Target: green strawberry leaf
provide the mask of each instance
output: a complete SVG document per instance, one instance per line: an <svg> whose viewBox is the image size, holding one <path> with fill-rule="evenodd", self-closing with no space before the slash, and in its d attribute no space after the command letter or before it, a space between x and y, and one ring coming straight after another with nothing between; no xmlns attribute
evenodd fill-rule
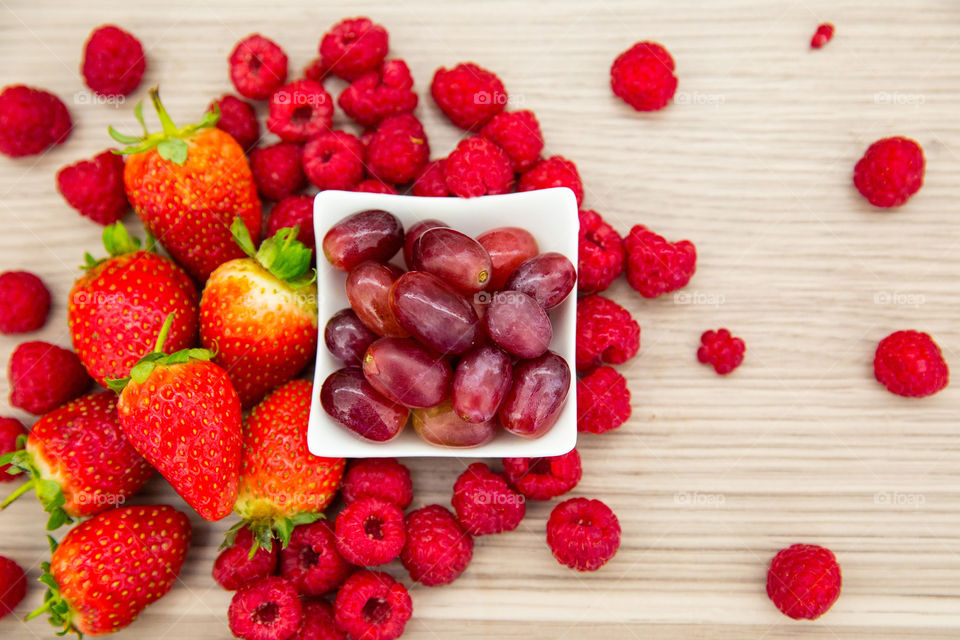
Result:
<svg viewBox="0 0 960 640"><path fill-rule="evenodd" d="M247 227L240 216L237 216L231 224L230 229L235 241L248 257L252 258L256 257L257 250L254 244Z"/></svg>
<svg viewBox="0 0 960 640"><path fill-rule="evenodd" d="M188 145L184 140L176 139L167 139L158 143L156 149L161 158L178 165L183 165L186 161L188 154Z"/></svg>
<svg viewBox="0 0 960 640"><path fill-rule="evenodd" d="M133 145L138 144L142 141L141 137L132 136L120 133L111 126L108 126L108 133L116 141L126 145ZM114 153L121 153L115 150ZM142 104L139 105L142 110Z"/></svg>
<svg viewBox="0 0 960 640"><path fill-rule="evenodd" d="M72 523L74 521L72 517L68 515L66 511L61 506L55 506L49 509L50 515L46 527L47 531L53 531L66 524Z"/></svg>
<svg viewBox="0 0 960 640"><path fill-rule="evenodd" d="M300 228L296 226L279 230L276 234L264 240L255 256L256 261L265 269L277 278L286 282L295 288L306 286L312 283L316 277L316 273L309 274L310 266L314 253L296 238Z"/></svg>

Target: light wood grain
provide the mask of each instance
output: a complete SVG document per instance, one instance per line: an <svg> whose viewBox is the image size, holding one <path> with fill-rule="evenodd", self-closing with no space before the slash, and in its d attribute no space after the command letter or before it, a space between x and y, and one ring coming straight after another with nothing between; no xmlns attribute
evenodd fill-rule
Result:
<svg viewBox="0 0 960 640"><path fill-rule="evenodd" d="M960 5L951 1L656 2L446 3L437 1L340 3L171 0L150 3L95 0L64 7L52 2L0 0L0 85L24 82L54 90L68 101L77 126L68 144L36 159L0 160L0 268L28 268L48 281L57 300L50 322L36 337L68 346L64 302L84 250L99 247L99 228L75 215L54 191L56 168L107 147L106 124L132 125L131 103L118 107L75 103L80 49L92 26L113 21L135 32L148 48L149 70L136 99L157 82L173 115L185 121L229 88L225 59L235 40L257 30L283 43L295 72L311 59L321 32L345 15L369 14L389 28L393 53L409 62L423 101L417 111L427 127L435 158L447 154L461 134L444 121L426 93L434 68L469 59L499 72L515 102L538 113L549 150L576 160L586 182L587 202L623 230L645 222L670 238L691 238L699 248L699 270L687 289L692 305L672 298L644 301L621 282L610 293L637 315L644 331L641 356L622 368L631 380L634 416L616 433L580 439L585 475L574 494L602 498L620 515L624 541L616 560L595 575L577 575L557 565L544 544L544 524L551 505L534 503L518 532L478 541L473 565L449 588L412 587L415 612L407 638L844 638L957 637L960 633L960 460L957 386L919 402L893 397L874 382L870 365L876 341L895 329L918 328L933 334L954 366L960 366L958 218L960 159ZM195 520L197 541L177 588L117 638L225 638L228 597L208 575L223 528ZM835 550L844 572L844 592L834 609L817 623L794 623L779 614L763 595L766 564L776 549L798 540L823 544ZM924 146L928 163L925 188L897 212L873 211L850 186L851 167L871 140L895 133L914 137ZM607 70L615 55L641 38L661 41L677 58L679 102L656 114L638 115L610 95ZM35 579L45 549L40 508L25 499L0 516L0 550L26 565ZM700 332L726 325L748 342L746 362L724 379L694 361ZM453 480L469 460L411 460L419 504L448 501ZM0 637L20 639L50 637L46 623L3 620ZM821 19L834 22L838 35L824 50L809 52L808 39ZM178 501L161 481L154 481L143 500ZM16 613L21 616L41 602L37 586ZM0 360L6 361L18 340L0 339ZM888 294L906 303L882 304Z"/></svg>

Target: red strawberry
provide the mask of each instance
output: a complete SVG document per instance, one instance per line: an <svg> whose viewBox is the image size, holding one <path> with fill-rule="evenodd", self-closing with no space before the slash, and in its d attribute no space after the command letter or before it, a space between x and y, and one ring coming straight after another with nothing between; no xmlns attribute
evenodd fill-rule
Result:
<svg viewBox="0 0 960 640"><path fill-rule="evenodd" d="M141 251L139 239L132 238L120 222L104 228L103 239L109 258L97 260L86 254L86 273L74 283L68 304L68 321L75 350L87 370L101 386L106 386L108 379L127 377L132 366L152 349L156 336L169 313L175 313L175 321L167 340L167 346L172 352L196 345L198 326L198 293L190 277L172 261L153 252L153 237L148 235L146 247Z"/></svg>
<svg viewBox="0 0 960 640"><path fill-rule="evenodd" d="M137 452L121 432L117 411L117 399L114 393L102 391L81 397L47 414L35 423L27 436L20 438L21 450L0 457L0 464L9 464L29 474L30 480L19 487L0 506L4 508L19 496L34 488L44 510L50 514L47 529L53 530L77 517L91 516L121 504L140 490L153 474L154 470Z"/></svg>
<svg viewBox="0 0 960 640"><path fill-rule="evenodd" d="M262 223L260 201L243 148L227 133L215 127L219 117L219 109L206 113L200 123L177 128L161 103L157 88L152 88L150 96L162 125L162 133L149 133L143 121L142 106L138 104L134 112L144 131L142 137L123 135L111 128L109 133L116 141L130 146L120 152L129 156L124 169L124 186L130 203L147 228L179 263L198 280L204 281L219 264L244 255L232 240L229 227L234 217L241 216L252 237L259 237Z"/></svg>
<svg viewBox="0 0 960 640"><path fill-rule="evenodd" d="M210 277L203 292L200 304L201 341L204 347L216 353L214 361L226 369L245 409L259 401L266 393L293 378L315 358L318 337L315 274L309 271L312 251L296 240L297 228L281 229L256 250L246 228L238 219L231 227L238 243L249 257L228 262L220 266Z"/></svg>
<svg viewBox="0 0 960 640"><path fill-rule="evenodd" d="M62 629L59 636L71 632L96 636L112 633L130 625L145 608L169 592L181 570L191 540L191 527L186 516L168 505L122 507L106 512L82 523L70 531L58 547L51 537L52 561L41 563L44 573L39 580L49 587L42 607L29 615L28 620L49 611L50 623Z"/></svg>
<svg viewBox="0 0 960 640"><path fill-rule="evenodd" d="M163 344L174 320L171 313L160 331L156 348L131 369L130 378L110 381L110 387L120 394L118 406L121 428L131 443L167 480L182 498L206 520L219 521L231 512L237 495L237 483L241 452L241 410L239 399L223 369L209 361L213 354L203 349L187 349L164 355Z"/></svg>

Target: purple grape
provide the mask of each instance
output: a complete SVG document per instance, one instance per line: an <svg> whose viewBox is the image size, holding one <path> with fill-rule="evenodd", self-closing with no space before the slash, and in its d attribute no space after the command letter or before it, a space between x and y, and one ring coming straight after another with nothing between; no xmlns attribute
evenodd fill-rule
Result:
<svg viewBox="0 0 960 640"><path fill-rule="evenodd" d="M434 274L459 291L470 294L483 290L488 286L492 273L491 259L485 248L472 238L464 234L449 228L438 227L426 230L413 245L413 269L426 271Z"/></svg>
<svg viewBox="0 0 960 640"><path fill-rule="evenodd" d="M487 332L491 340L507 352L519 358L528 359L540 356L548 349L553 334L551 322L544 308L528 295L517 291L502 291L493 295L487 310L485 320Z"/></svg>
<svg viewBox="0 0 960 640"><path fill-rule="evenodd" d="M328 261L339 270L348 272L357 265L367 260L378 262L386 262L403 246L404 236L402 224L395 216L383 210L367 210L347 217L334 224L325 235L322 241L322 250Z"/></svg>
<svg viewBox="0 0 960 640"><path fill-rule="evenodd" d="M555 423L560 414L569 390L571 378L570 368L563 358L552 352L548 352L538 358L521 362L514 367L512 386L498 412L501 425L507 430L519 436L530 438L537 438L545 434Z"/></svg>
<svg viewBox="0 0 960 640"><path fill-rule="evenodd" d="M452 404L454 409L463 420L473 423L486 422L495 416L499 407L510 388L512 381L512 367L510 357L498 348L491 345L484 345L467 352L461 359L454 374L452 390Z"/></svg>
<svg viewBox="0 0 960 640"><path fill-rule="evenodd" d="M346 308L339 311L330 318L325 326L324 335L325 344L332 355L349 365L361 365L365 353L370 344L377 340L378 335L372 331L363 323L352 309Z"/></svg>
<svg viewBox="0 0 960 640"><path fill-rule="evenodd" d="M362 369L367 381L384 396L408 407L419 408L434 406L446 397L453 375L451 367L445 358L436 354L409 338L381 338L370 345L363 359Z"/></svg>
<svg viewBox="0 0 960 640"><path fill-rule="evenodd" d="M469 301L433 274L420 271L410 271L399 277L390 290L389 303L399 325L424 344L442 355L463 353L475 343L478 335L478 320L476 312Z"/></svg>
<svg viewBox="0 0 960 640"><path fill-rule="evenodd" d="M414 244L419 237L428 230L437 227L447 227L448 225L436 219L428 219L418 222L410 227L404 238L403 255L405 263L408 269L413 269L413 256Z"/></svg>
<svg viewBox="0 0 960 640"><path fill-rule="evenodd" d="M377 442L386 442L396 437L403 430L409 416L409 410L405 407L389 400L374 389L365 378L360 367L346 367L333 372L325 380L321 388L320 397L322 406L328 415L339 422L353 433L365 439Z"/></svg>
<svg viewBox="0 0 960 640"><path fill-rule="evenodd" d="M576 284L576 271L569 259L557 252L546 252L528 259L516 268L506 282L505 289L519 291L531 296L547 310L557 307L570 293Z"/></svg>
<svg viewBox="0 0 960 640"><path fill-rule="evenodd" d="M418 436L428 443L443 447L460 448L474 447L485 444L494 438L497 430L497 422L496 418L480 423L472 423L462 420L453 409L451 404L448 400L435 407L413 410L411 415L413 426Z"/></svg>

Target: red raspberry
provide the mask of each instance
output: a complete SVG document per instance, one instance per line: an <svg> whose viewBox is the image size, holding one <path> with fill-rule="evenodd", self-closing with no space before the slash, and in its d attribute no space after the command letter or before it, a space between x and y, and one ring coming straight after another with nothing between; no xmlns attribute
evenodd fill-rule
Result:
<svg viewBox="0 0 960 640"><path fill-rule="evenodd" d="M454 485L452 503L460 523L467 532L475 536L513 531L517 528L525 515L526 509L524 497L511 489L502 475L492 472L487 465L479 462L472 464L459 476Z"/></svg>
<svg viewBox="0 0 960 640"><path fill-rule="evenodd" d="M248 584L236 592L231 601L228 612L229 628L234 636L243 640L286 640L297 632L301 624L303 616L302 605L295 588L288 581L278 577L269 577Z"/></svg>
<svg viewBox="0 0 960 640"><path fill-rule="evenodd" d="M364 173L363 157L365 148L356 137L349 133L338 130L320 134L310 139L303 148L303 169L310 182L322 190L329 189L350 190L363 179Z"/></svg>
<svg viewBox="0 0 960 640"><path fill-rule="evenodd" d="M300 79L277 89L270 97L267 128L285 141L294 142L304 142L313 137L331 129L333 117L333 100L321 84L308 79Z"/></svg>
<svg viewBox="0 0 960 640"><path fill-rule="evenodd" d="M72 121L66 107L60 99L53 94L43 90L18 85L5 87L0 94L0 153L12 157L19 157L38 154L52 145L64 143L72 128Z"/></svg>
<svg viewBox="0 0 960 640"><path fill-rule="evenodd" d="M273 200L281 200L291 195L303 187L306 181L302 166L302 150L300 145L287 142L282 142L255 149L249 154L249 162L251 171L259 192L263 198Z"/></svg>
<svg viewBox="0 0 960 640"><path fill-rule="evenodd" d="M745 344L743 340L737 337L733 337L728 329L722 328L716 331L708 330L701 335L701 344L697 352L697 358L701 363L712 365L718 374L723 375L730 373L742 363L745 349Z"/></svg>
<svg viewBox="0 0 960 640"><path fill-rule="evenodd" d="M829 610L840 595L842 578L840 568L833 553L828 549L815 545L795 544L779 551L772 560L768 571L766 588L768 596L782 613L793 619L817 619Z"/></svg>
<svg viewBox="0 0 960 640"><path fill-rule="evenodd" d="M568 187L573 191L576 198L577 205L580 206L584 198L583 184L576 166L573 162L561 156L553 156L547 159L542 160L529 170L521 175L516 190L521 192L558 187Z"/></svg>
<svg viewBox="0 0 960 640"><path fill-rule="evenodd" d="M394 504L374 498L362 498L345 507L336 518L335 531L337 542L337 549L348 562L360 566L375 566L385 564L393 560L400 554L406 540L402 510Z"/></svg>
<svg viewBox="0 0 960 640"><path fill-rule="evenodd" d="M639 42L618 56L611 66L611 86L614 94L621 98L637 111L654 111L664 108L674 96L677 86L677 79L674 73L675 63L668 51L661 45L651 42Z"/></svg>
<svg viewBox="0 0 960 640"><path fill-rule="evenodd" d="M146 60L143 48L138 39L131 34L113 25L107 25L96 28L91 34L85 45L84 55L81 68L85 83L90 89L99 94L109 96L127 95L133 92L139 85L146 69Z"/></svg>
<svg viewBox="0 0 960 640"><path fill-rule="evenodd" d="M83 394L91 385L92 381L75 353L46 342L35 341L22 343L13 353L10 360L8 373L11 390L10 404L36 415L41 415Z"/></svg>
<svg viewBox="0 0 960 640"><path fill-rule="evenodd" d="M469 130L480 128L496 115L503 111L508 100L506 90L501 80L493 73L473 63L461 63L449 70L441 67L436 71L431 84L431 93L434 100L444 114L458 127Z"/></svg>
<svg viewBox="0 0 960 640"><path fill-rule="evenodd" d="M288 544L280 553L280 574L293 584L302 596L320 596L339 587L349 576L353 568L339 553L332 525L326 520L320 520L313 523L295 527Z"/></svg>
<svg viewBox="0 0 960 640"><path fill-rule="evenodd" d="M862 157L855 165L853 179L854 184L861 194L874 206L886 208L900 206L906 203L923 185L925 162L922 148L913 140L903 137L892 137L879 140L870 145Z"/></svg>
<svg viewBox="0 0 960 640"><path fill-rule="evenodd" d="M412 189L413 195L424 197L446 197L451 195L445 181L444 174L446 159L439 159L430 162L423 169L415 180Z"/></svg>
<svg viewBox="0 0 960 640"><path fill-rule="evenodd" d="M829 23L823 23L818 26L811 40L810 46L814 49L819 49L826 45L832 38L834 34L834 26Z"/></svg>
<svg viewBox="0 0 960 640"><path fill-rule="evenodd" d="M363 498L373 498L392 503L402 509L409 507L413 498L412 483L409 469L394 458L368 458L354 461L350 466L342 479L341 492L344 502L349 505Z"/></svg>
<svg viewBox="0 0 960 640"><path fill-rule="evenodd" d="M17 563L6 557L0 556L0 619L13 612L17 605L24 599L27 589L27 585L25 573Z"/></svg>
<svg viewBox="0 0 960 640"><path fill-rule="evenodd" d="M402 635L406 624L412 614L412 601L405 587L386 573L367 570L359 570L352 575L338 591L334 605L335 619L337 627L345 632L352 638L359 640L394 640Z"/></svg>
<svg viewBox="0 0 960 640"><path fill-rule="evenodd" d="M366 164L371 175L387 183L398 184L409 182L420 173L428 161L430 152L428 140L421 123L411 113L385 118L378 126L370 140L366 150Z"/></svg>
<svg viewBox="0 0 960 640"><path fill-rule="evenodd" d="M244 150L250 151L260 140L260 127L254 107L249 103L231 95L225 95L211 103L209 110L212 111L215 104L219 108L220 116L216 126L232 136Z"/></svg>
<svg viewBox="0 0 960 640"><path fill-rule="evenodd" d="M609 507L601 501L577 497L567 500L557 505L553 510L547 523L547 542L554 556L560 564L581 571L596 571L616 555L620 545L621 529L618 519Z"/></svg>
<svg viewBox="0 0 960 640"><path fill-rule="evenodd" d="M938 392L947 386L949 379L949 370L939 347L928 334L911 330L894 332L882 340L877 347L874 360L874 371L876 379L892 393L907 397L924 397Z"/></svg>
<svg viewBox="0 0 960 640"><path fill-rule="evenodd" d="M471 535L465 532L451 512L440 505L428 505L412 512L406 516L407 542L401 554L401 562L410 574L411 579L426 586L434 586L451 583L465 571L472 558L474 544Z"/></svg>
<svg viewBox="0 0 960 640"><path fill-rule="evenodd" d="M451 152L444 165L444 177L447 188L454 195L465 198L508 193L513 189L514 175L506 152L488 139L480 136L473 136L460 141L456 148Z"/></svg>
<svg viewBox="0 0 960 640"><path fill-rule="evenodd" d="M0 417L0 456L19 450L18 442L19 436L27 436L27 431L23 424L18 420L14 418ZM0 465L0 482L8 482L13 481L19 478L21 474L10 474L11 465Z"/></svg>
<svg viewBox="0 0 960 640"><path fill-rule="evenodd" d="M35 331L43 327L47 319L51 301L50 292L39 277L26 271L11 271L0 274L0 333L8 335Z"/></svg>
<svg viewBox="0 0 960 640"><path fill-rule="evenodd" d="M361 181L354 186L352 191L356 192L375 193L394 195L398 194L397 190L393 187L375 178L370 178Z"/></svg>
<svg viewBox="0 0 960 640"><path fill-rule="evenodd" d="M625 253L621 236L594 210L579 210L579 245L578 292L586 294L603 292L617 279L624 269Z"/></svg>
<svg viewBox="0 0 960 640"><path fill-rule="evenodd" d="M274 235L281 229L299 226L297 239L312 250L316 247L313 219L313 197L302 195L292 195L284 198L274 205L266 221L266 238Z"/></svg>
<svg viewBox="0 0 960 640"><path fill-rule="evenodd" d="M306 78L322 84L330 73L329 69L324 65L321 58L314 58L305 68L303 74Z"/></svg>
<svg viewBox="0 0 960 640"><path fill-rule="evenodd" d="M418 103L418 95L412 90L413 80L408 67L404 60L386 60L380 69L371 71L361 76L341 92L337 102L345 113L360 125L366 127L374 126L386 117L412 112Z"/></svg>
<svg viewBox="0 0 960 640"><path fill-rule="evenodd" d="M559 456L538 458L503 458L504 474L511 485L528 499L539 500L547 500L567 493L578 484L582 476L581 460L577 449Z"/></svg>
<svg viewBox="0 0 960 640"><path fill-rule="evenodd" d="M303 612L303 621L299 630L290 640L347 640L347 635L336 627L333 608L329 603L324 600L304 601L302 606Z"/></svg>
<svg viewBox="0 0 960 640"><path fill-rule="evenodd" d="M252 582L260 580L273 574L277 566L278 560L278 544L273 544L270 550L259 546L251 558L250 553L253 543L253 535L246 526L237 531L232 545L220 552L214 563L212 574L215 581L224 589L230 591L235 591Z"/></svg>
<svg viewBox="0 0 960 640"><path fill-rule="evenodd" d="M646 298L655 298L665 293L669 293L686 285L696 270L696 248L688 239L671 243L642 225L634 225L623 244L627 254L627 278L629 285Z"/></svg>
<svg viewBox="0 0 960 640"><path fill-rule="evenodd" d="M612 367L600 366L577 382L577 431L598 434L616 429L629 419L631 412L631 395L624 377Z"/></svg>
<svg viewBox="0 0 960 640"><path fill-rule="evenodd" d="M319 52L324 66L336 75L349 81L354 79L367 72L377 69L384 60L389 48L389 37L385 28L364 17L345 19L333 26L323 37L319 46Z"/></svg>
<svg viewBox="0 0 960 640"><path fill-rule="evenodd" d="M578 371L586 371L600 364L621 364L635 356L639 349L640 341L640 327L628 311L610 299L597 295L592 295L578 299L577 308L576 367Z"/></svg>
<svg viewBox="0 0 960 640"><path fill-rule="evenodd" d="M58 190L70 206L95 222L105 226L119 221L129 208L123 182L124 162L123 157L106 150L89 160L83 160L60 169L56 177Z"/></svg>
<svg viewBox="0 0 960 640"><path fill-rule="evenodd" d="M234 86L241 95L247 98L261 100L266 99L285 83L287 77L288 59L281 47L271 40L258 34L252 34L237 43L229 58L230 76Z"/></svg>
<svg viewBox="0 0 960 640"><path fill-rule="evenodd" d="M539 123L533 112L528 110L523 110L514 112L503 112L493 117L483 128L480 133L484 137L490 140L502 148L507 154L510 159L512 168L515 172L522 173L533 167L539 159L544 146L544 142Z"/></svg>

